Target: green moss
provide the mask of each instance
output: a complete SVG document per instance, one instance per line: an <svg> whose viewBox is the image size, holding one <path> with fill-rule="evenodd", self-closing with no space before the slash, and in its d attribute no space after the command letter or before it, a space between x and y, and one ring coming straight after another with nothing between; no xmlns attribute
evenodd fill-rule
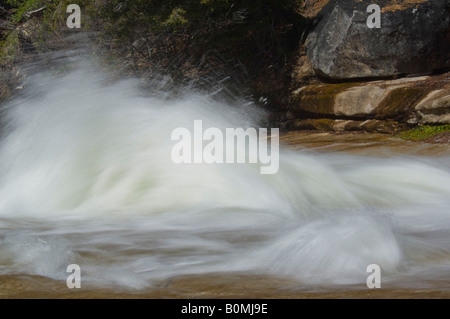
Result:
<svg viewBox="0 0 450 319"><path fill-rule="evenodd" d="M0 84L0 103L2 103L9 99L11 95L11 92L8 86L3 84Z"/></svg>
<svg viewBox="0 0 450 319"><path fill-rule="evenodd" d="M186 10L185 10L181 8L174 8L171 13L167 20L162 23L163 26L174 26L178 25L187 24L188 22L187 18L186 17Z"/></svg>
<svg viewBox="0 0 450 319"><path fill-rule="evenodd" d="M419 141L424 140L444 132L450 132L450 125L431 126L425 125L426 126L422 126L405 131L402 132L398 135L403 139L417 141Z"/></svg>
<svg viewBox="0 0 450 319"><path fill-rule="evenodd" d="M0 64L7 63L13 60L15 55L20 51L20 43L18 34L17 30L15 30L7 35L5 40L0 42Z"/></svg>
<svg viewBox="0 0 450 319"><path fill-rule="evenodd" d="M314 124L316 129L325 131L329 131L333 130L333 126L335 125L336 121L332 119L317 119Z"/></svg>
<svg viewBox="0 0 450 319"><path fill-rule="evenodd" d="M11 18L11 21L16 23L21 21L25 14L26 13L33 10L37 9L42 5L45 3L41 0L7 0L6 2L13 7L16 8L14 13Z"/></svg>
<svg viewBox="0 0 450 319"><path fill-rule="evenodd" d="M286 128L289 130L310 130L329 131L333 131L333 126L335 125L336 121L333 119L327 119L323 118L325 119L312 119L296 120L288 121L286 124Z"/></svg>
<svg viewBox="0 0 450 319"><path fill-rule="evenodd" d="M341 83L339 84L331 84L317 85L311 86L301 91L299 95L294 100L297 104L301 110L308 112L317 114L332 115L334 114L334 109L335 99L338 94L350 88L359 85L356 83Z"/></svg>
<svg viewBox="0 0 450 319"><path fill-rule="evenodd" d="M381 106L377 110L377 119L383 119L390 118L399 119L404 118L415 106L421 100L429 93L430 89L422 87L403 87L401 88L395 89L381 102Z"/></svg>

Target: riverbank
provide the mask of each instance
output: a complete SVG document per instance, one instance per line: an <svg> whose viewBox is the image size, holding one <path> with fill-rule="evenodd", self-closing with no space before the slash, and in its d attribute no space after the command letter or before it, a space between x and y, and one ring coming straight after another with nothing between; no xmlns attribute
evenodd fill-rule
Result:
<svg viewBox="0 0 450 319"><path fill-rule="evenodd" d="M424 25L425 32L413 32L412 26L400 32L401 25L384 26L381 38L371 37L371 31L361 19L348 22L354 27L339 29L340 23L335 28L315 30L318 21L326 21L335 17L326 8L335 5L337 10L351 10L352 0L344 7L328 0L285 0L281 3L271 0L255 3L248 1L229 7L225 1L211 2L195 1L191 4L175 3L167 7L159 3L150 5L145 1L123 4L119 1L81 1L83 21L82 29L68 29L66 25L66 1L51 1L45 7L24 0L17 2L18 7L3 9L0 16L0 103L20 92L27 74L20 69L22 63L41 55L44 62L49 59L45 56L52 52L73 47L69 37L77 33L93 34L90 47L113 68L146 81L153 78L164 78L167 85L172 87L185 86L219 94L227 98L239 96L254 102L271 113L270 125L284 131L306 130L348 132L359 131L395 134L412 129L420 131L422 127L446 126L449 132L449 106L450 74L445 63L449 50L446 50L446 15L433 15L435 22L442 24L443 30L432 43L444 43L433 49L427 43L433 34L431 27ZM393 7L391 1L383 1L383 8L390 12L383 18L409 23L409 11L418 12L418 17L427 21L428 7L422 0L404 1ZM314 50L314 38L326 37L327 32L339 32L332 39L343 39L343 43L329 44L342 46L342 54L351 54L345 59L329 57L335 50L320 47ZM323 79L323 66L314 64L319 61L349 61L335 77ZM398 50L387 57L376 49L384 42L401 44L407 47L412 43L420 45L419 49ZM433 61L432 65L415 62L405 69L388 68L398 60L408 61L415 58L418 53L420 60ZM373 74L352 74L354 68L373 70ZM355 1L362 14L366 14L365 2ZM365 52L371 62L368 68L358 67L367 62L361 52ZM326 55L319 60L312 52L318 51ZM441 1L436 1L434 11L440 12ZM404 34L400 42L389 35ZM416 65L424 65L427 70L415 70ZM353 44L360 49L352 50ZM353 40L353 32L358 33Z"/></svg>

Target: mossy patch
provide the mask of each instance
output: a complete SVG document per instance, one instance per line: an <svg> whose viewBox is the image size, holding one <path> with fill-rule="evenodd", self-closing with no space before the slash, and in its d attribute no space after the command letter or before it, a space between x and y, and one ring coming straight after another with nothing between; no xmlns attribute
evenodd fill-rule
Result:
<svg viewBox="0 0 450 319"><path fill-rule="evenodd" d="M356 83L340 83L338 84L334 84L312 85L308 87L301 91L298 95L293 97L293 110L298 110L305 111L310 113L328 115L334 115L334 108L336 96L340 93L350 88L359 85Z"/></svg>
<svg viewBox="0 0 450 319"><path fill-rule="evenodd" d="M0 64L10 62L14 57L14 56L20 52L20 45L19 34L17 30L15 30L6 36L5 40L1 41L0 44Z"/></svg>
<svg viewBox="0 0 450 319"><path fill-rule="evenodd" d="M442 133L449 132L450 132L450 125L446 125L434 126L433 126L426 125L422 126L405 131L402 132L398 135L403 139L417 141L422 141Z"/></svg>
<svg viewBox="0 0 450 319"><path fill-rule="evenodd" d="M419 101L426 97L426 95L430 92L430 88L418 87L403 87L395 89L381 102L380 107L377 108L377 119L384 119L391 118L401 120L408 117L408 115L412 112Z"/></svg>
<svg viewBox="0 0 450 319"><path fill-rule="evenodd" d="M336 120L330 119L307 119L303 120L293 120L286 122L284 128L288 130L309 130L330 131L334 131L333 127L335 124Z"/></svg>

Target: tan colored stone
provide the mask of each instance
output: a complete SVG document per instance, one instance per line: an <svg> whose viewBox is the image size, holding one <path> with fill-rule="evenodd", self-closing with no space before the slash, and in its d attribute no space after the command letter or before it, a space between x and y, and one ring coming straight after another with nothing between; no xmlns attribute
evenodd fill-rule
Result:
<svg viewBox="0 0 450 319"><path fill-rule="evenodd" d="M420 118L419 123L424 124L450 124L450 114L444 114L440 115L432 114L420 114Z"/></svg>
<svg viewBox="0 0 450 319"><path fill-rule="evenodd" d="M447 85L447 87L430 92L424 99L419 102L415 108L419 124L450 124L450 85Z"/></svg>
<svg viewBox="0 0 450 319"><path fill-rule="evenodd" d="M380 104L396 86L384 89L376 85L365 85L361 86L353 87L337 95L335 99L334 108L334 114L338 116L347 116L351 117L355 116L372 115Z"/></svg>
<svg viewBox="0 0 450 319"><path fill-rule="evenodd" d="M332 127L333 130L337 132L341 132L346 130L346 126L352 122L351 120L335 120L334 125Z"/></svg>
<svg viewBox="0 0 450 319"><path fill-rule="evenodd" d="M419 111L424 110L434 110L442 108L450 108L450 88L445 88L447 89L442 89L433 91L426 96L416 107L415 109Z"/></svg>
<svg viewBox="0 0 450 319"><path fill-rule="evenodd" d="M416 77L391 80L383 80L370 82L331 84L317 84L304 86L292 92L293 103L292 108L293 111L306 111L306 112L343 117L358 117L362 118L375 115L383 117L383 113L393 111L384 109L382 104L392 91L401 88L405 88L429 80L430 76L424 76L420 77Z"/></svg>

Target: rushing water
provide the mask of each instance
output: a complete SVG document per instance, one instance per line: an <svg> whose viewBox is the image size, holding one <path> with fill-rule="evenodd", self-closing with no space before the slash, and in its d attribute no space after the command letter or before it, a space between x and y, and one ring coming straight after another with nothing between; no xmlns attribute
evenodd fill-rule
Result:
<svg viewBox="0 0 450 319"><path fill-rule="evenodd" d="M202 119L204 125L218 128L258 126L263 114L250 104L233 105L215 100L206 94L185 92L177 98L163 98L171 93L145 95L136 80L109 81L109 77L90 66L80 66L74 71L60 75L42 72L28 78L22 93L12 101L2 106L3 126L0 148L0 275L19 274L39 275L66 281L68 264L80 264L83 283L95 287L151 288L156 281L178 275L217 273L265 274L290 278L302 286L335 288L355 284L365 288L368 264L381 265L383 285L422 287L450 281L450 169L447 158L435 159L397 157L381 158L280 150L280 170L275 175L261 175L258 164L174 164L171 158L171 132L178 127L192 127L194 120Z"/></svg>

